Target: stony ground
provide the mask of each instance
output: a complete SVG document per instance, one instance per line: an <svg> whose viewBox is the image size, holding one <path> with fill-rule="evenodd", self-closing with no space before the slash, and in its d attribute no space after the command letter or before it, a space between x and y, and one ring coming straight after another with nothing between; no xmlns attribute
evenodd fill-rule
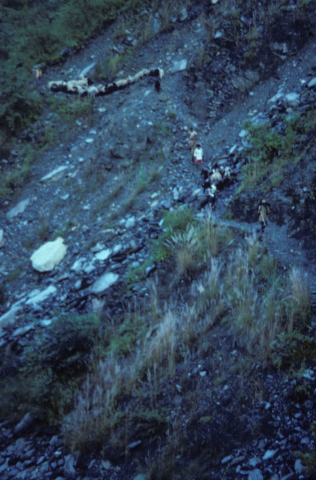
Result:
<svg viewBox="0 0 316 480"><path fill-rule="evenodd" d="M0 335L1 348L14 338L21 338L34 328L25 315L32 313L37 319L51 321L53 308L84 311L91 309L91 289L97 289L97 281L106 272L117 276L115 285L105 295L106 285L100 288L112 305L115 314L121 312L118 303L124 293L124 280L128 263L138 265L149 256L148 240L156 237L162 230L163 212L184 203L199 210L204 200L199 173L191 164L187 143L187 128L195 126L209 163L220 160L232 168L234 183L218 194L214 214L219 221L239 181L240 166L238 162L243 145L240 135L243 121L269 109L269 100L281 90L285 93L296 92L312 78L316 46L313 39L296 55L286 59L273 77L258 83L247 94L236 91L228 106L220 96L211 99L208 91L197 84L193 92L188 81L188 70L199 45L207 36L199 17L187 23L179 24L176 30L156 37L141 46L120 74L123 78L144 68L162 67L165 71L160 95L154 89L154 79L145 79L121 92L106 97L94 99L91 118L78 120L71 130L60 133L57 144L51 147L38 158L32 169L31 178L19 193L5 200L0 216L1 227L4 232L4 245L0 251L0 273L5 285L5 300L1 307L0 322L10 325ZM264 411L262 424L266 424L266 432L243 448L234 447L222 461L218 471L205 478L292 479L315 478L304 473L299 459L294 464L290 454L291 450L313 445L309 427L314 418L315 391L302 405L291 398L291 381L281 376L277 379L268 375L265 379L266 395L248 415L255 417ZM137 475L133 457L115 465L99 457L75 460L73 456L64 454L60 437L51 431L28 434L28 418L24 418L24 423L14 428L2 424L3 451L0 458L0 471L3 479L16 478L34 479L67 477L142 480L145 476ZM310 281L312 294L316 295L315 268L308 251L303 250L301 240L291 237L287 225L278 225L272 216L263 240L285 270L294 265L304 268ZM49 96L45 81L67 77L74 78L91 62L103 62L110 54L115 43L111 28L60 66L46 69L43 86L38 87L44 96ZM50 273L37 273L31 266L30 257L44 242L62 236L68 251L62 262ZM218 393L222 418L229 423L225 402L229 404L225 388ZM314 390L316 379L316 364L308 366L304 374ZM239 232L243 229L251 233L256 226L235 220L229 223ZM139 191L130 210L122 208L141 181L145 187ZM173 63L184 59L188 61L187 68L180 72L170 73ZM131 285L132 292L142 298L148 294L146 285ZM38 129L44 125L56 128L48 108ZM49 182L42 178L59 167L66 167ZM290 400L282 403L281 392L287 391ZM136 160L142 155L146 162L143 167ZM212 114L205 118L205 104ZM146 183L151 174L154 181ZM147 274L156 269L154 264ZM120 192L112 194L118 186Z"/></svg>

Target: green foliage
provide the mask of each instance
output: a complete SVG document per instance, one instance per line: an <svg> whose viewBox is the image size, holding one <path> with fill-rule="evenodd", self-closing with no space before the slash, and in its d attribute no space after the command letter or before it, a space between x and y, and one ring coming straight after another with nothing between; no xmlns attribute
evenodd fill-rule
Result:
<svg viewBox="0 0 316 480"><path fill-rule="evenodd" d="M284 136L266 124L262 125L254 125L249 121L244 122L244 127L249 131L249 140L251 147L245 150L248 158L248 163L243 167L244 177L239 192L244 188L249 189L254 187L265 179L269 179L272 184L276 186L281 182L283 177L282 173L285 166L292 162L295 157L294 146L297 142L297 134L302 131L304 123L299 114L285 119L286 125Z"/></svg>
<svg viewBox="0 0 316 480"><path fill-rule="evenodd" d="M187 207L183 208L180 208L175 211L165 212L164 217L164 222L165 230L163 234L159 236L157 240L152 241L150 245L150 256L141 265L134 268L129 268L126 280L128 284L134 283L139 281L145 277L146 268L156 262L161 262L166 260L172 254L172 250L168 244L168 242L175 233L185 232L187 226L196 224L194 217L194 213Z"/></svg>
<svg viewBox="0 0 316 480"><path fill-rule="evenodd" d="M19 152L19 156L23 159L21 164L14 166L14 170L10 171L6 171L0 178L0 198L4 197L23 185L23 183L28 176L30 171L30 168L35 159L35 155L31 146L27 146Z"/></svg>
<svg viewBox="0 0 316 480"><path fill-rule="evenodd" d="M136 314L132 316L129 316L121 326L109 339L109 344L106 351L108 355L113 355L117 358L121 358L126 356L134 350L135 345L139 339L143 337L147 330L147 325L142 316Z"/></svg>
<svg viewBox="0 0 316 480"><path fill-rule="evenodd" d="M1 403L1 421L5 418L13 420L16 415L22 415L29 411L43 422L53 424L59 420L61 415L71 407L73 396L81 381L81 375L89 370L93 353L99 339L99 322L94 316L68 316L64 315L55 320L45 333L36 334L32 342L24 348L23 365L17 373L0 381ZM9 409L3 403L9 405Z"/></svg>
<svg viewBox="0 0 316 480"><path fill-rule="evenodd" d="M28 0L18 0L14 2L6 2L0 6L0 15L2 20L0 35L0 69L1 83L0 106L0 127L12 133L26 126L37 118L43 108L43 101L35 89L35 82L32 70L36 64L46 65L51 64L60 58L62 51L65 47L79 48L94 32L99 30L106 24L115 19L118 15L131 9L139 8L143 3L139 0L67 0L35 2ZM34 83L34 87L29 84L31 79Z"/></svg>
<svg viewBox="0 0 316 480"><path fill-rule="evenodd" d="M144 437L146 438L150 437L152 440L156 440L160 438L164 433L168 427L167 417L166 413L166 409L162 407L162 408L153 410L144 408L134 412L133 417L132 417L135 430L140 438Z"/></svg>
<svg viewBox="0 0 316 480"><path fill-rule="evenodd" d="M57 115L56 121L60 117L67 121L71 126L75 125L76 120L83 118L90 123L91 116L93 112L93 100L91 97L81 98L74 98L72 102L68 97L67 99L58 97L52 94L47 100L47 102L50 107L51 111Z"/></svg>
<svg viewBox="0 0 316 480"><path fill-rule="evenodd" d="M25 359L25 366L22 371L32 373L35 367L50 368L59 376L73 376L88 368L91 352L98 338L99 322L94 316L70 316L62 315L51 324L48 328L47 334L39 336L35 339L37 347L35 352L32 348L26 350Z"/></svg>
<svg viewBox="0 0 316 480"><path fill-rule="evenodd" d="M187 207L183 207L185 208L180 208L174 211L169 211L164 214L164 224L169 236L171 232L171 230L175 232L176 231L185 231L188 225L195 225L197 221L194 221L194 212Z"/></svg>
<svg viewBox="0 0 316 480"><path fill-rule="evenodd" d="M298 452L297 453L298 457L302 460L302 464L306 469L308 473L313 474L315 473L316 469L316 452L314 451L310 451L306 453ZM314 420L311 425L310 429L311 429L314 440L315 442L316 440L316 423Z"/></svg>
<svg viewBox="0 0 316 480"><path fill-rule="evenodd" d="M159 136L166 136L173 137L173 134L165 124L159 122L155 122L157 123L154 123L155 133Z"/></svg>
<svg viewBox="0 0 316 480"><path fill-rule="evenodd" d="M315 359L316 355L316 341L315 334L310 336L299 332L298 330L293 332L285 333L280 334L274 346L272 357L274 365L280 368L287 368L297 364Z"/></svg>

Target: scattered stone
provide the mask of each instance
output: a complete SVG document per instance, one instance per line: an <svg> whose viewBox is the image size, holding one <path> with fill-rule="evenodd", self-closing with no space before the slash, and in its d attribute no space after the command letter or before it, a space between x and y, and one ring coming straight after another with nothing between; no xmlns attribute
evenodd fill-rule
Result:
<svg viewBox="0 0 316 480"><path fill-rule="evenodd" d="M314 77L308 84L308 88L312 88L316 87L316 77Z"/></svg>
<svg viewBox="0 0 316 480"><path fill-rule="evenodd" d="M96 280L94 283L90 288L91 293L98 295L103 293L115 283L116 283L119 277L119 275L115 273L109 272L107 272Z"/></svg>
<svg viewBox="0 0 316 480"><path fill-rule="evenodd" d="M66 478L72 478L76 475L76 471L74 467L75 463L76 463L75 460L74 456L71 454L70 454L65 457L64 472L64 476L65 474Z"/></svg>
<svg viewBox="0 0 316 480"><path fill-rule="evenodd" d="M79 73L78 77L83 76L83 77L87 77L89 73L90 75L93 69L94 70L96 66L96 62L94 62L92 63L86 67Z"/></svg>
<svg viewBox="0 0 316 480"><path fill-rule="evenodd" d="M254 467L258 464L261 463L261 460L255 457L253 459L252 457L249 461L249 464Z"/></svg>
<svg viewBox="0 0 316 480"><path fill-rule="evenodd" d="M295 467L295 472L299 474L302 473L303 469L303 466L300 459L297 459L295 462L294 469Z"/></svg>
<svg viewBox="0 0 316 480"><path fill-rule="evenodd" d="M19 336L23 336L24 335L31 330L34 330L34 325L30 325L16 329L13 333L13 337Z"/></svg>
<svg viewBox="0 0 316 480"><path fill-rule="evenodd" d="M95 246L91 248L91 252L94 253L98 252L106 248L104 244L99 242Z"/></svg>
<svg viewBox="0 0 316 480"><path fill-rule="evenodd" d="M64 176L65 172L68 168L67 166L60 166L48 174L41 178L40 182L53 182L57 181Z"/></svg>
<svg viewBox="0 0 316 480"><path fill-rule="evenodd" d="M34 417L29 413L27 413L18 424L14 429L14 433L16 434L21 433L27 430L32 424L34 420Z"/></svg>
<svg viewBox="0 0 316 480"><path fill-rule="evenodd" d="M128 218L125 224L125 228L127 229L129 228L133 228L135 226L136 222L135 217L132 217Z"/></svg>
<svg viewBox="0 0 316 480"><path fill-rule="evenodd" d="M29 204L30 202L30 198L27 199L22 201L21 201L13 208L6 214L8 220L12 220L15 217L24 212L26 208Z"/></svg>
<svg viewBox="0 0 316 480"><path fill-rule="evenodd" d="M37 250L33 253L31 257L32 267L36 270L40 272L45 272L52 271L62 260L66 254L67 248L64 244L63 238L59 237L54 241L48 242L44 244Z"/></svg>
<svg viewBox="0 0 316 480"><path fill-rule="evenodd" d="M56 293L57 289L52 285L51 285L42 291L36 290L30 294L30 298L26 301L26 304L29 304L34 306L37 304L42 302L55 293Z"/></svg>
<svg viewBox="0 0 316 480"><path fill-rule="evenodd" d="M142 443L139 439L138 441L133 442L126 446L128 447L126 448L133 449Z"/></svg>
<svg viewBox="0 0 316 480"><path fill-rule="evenodd" d="M249 473L248 478L248 480L263 480L263 476L260 470L258 469L254 469L253 471Z"/></svg>
<svg viewBox="0 0 316 480"><path fill-rule="evenodd" d="M267 450L264 455L263 458L263 460L266 460L271 458L275 456L274 455L278 452L278 449L274 450Z"/></svg>
<svg viewBox="0 0 316 480"><path fill-rule="evenodd" d="M11 307L11 309L0 317L0 331L5 327L14 323L15 323L17 316L18 313L21 309L21 305L16 305L15 303L15 305Z"/></svg>
<svg viewBox="0 0 316 480"><path fill-rule="evenodd" d="M179 21L181 22L185 21L188 17L188 12L186 7L184 6L180 11L179 15L178 16Z"/></svg>
<svg viewBox="0 0 316 480"><path fill-rule="evenodd" d="M185 59L175 62L174 63L170 70L170 73L174 73L179 72L185 70L186 70L188 61Z"/></svg>
<svg viewBox="0 0 316 480"><path fill-rule="evenodd" d="M95 257L97 260L104 261L108 259L112 253L112 249L104 249L97 253L96 253Z"/></svg>
<svg viewBox="0 0 316 480"><path fill-rule="evenodd" d="M296 93L289 93L284 96L284 100L286 103L287 104L292 107L296 107L299 105L300 101L300 95Z"/></svg>
<svg viewBox="0 0 316 480"><path fill-rule="evenodd" d="M106 470L110 470L112 467L111 463L107 460L106 461L102 460L101 463L101 467L105 469Z"/></svg>
<svg viewBox="0 0 316 480"><path fill-rule="evenodd" d="M228 462L234 458L232 457L234 456L230 455L228 456L227 456L221 460L221 463L224 464Z"/></svg>
<svg viewBox="0 0 316 480"><path fill-rule="evenodd" d="M74 263L71 268L71 271L73 271L78 274L82 271L83 267L83 262L84 264L85 260L84 258L78 258Z"/></svg>

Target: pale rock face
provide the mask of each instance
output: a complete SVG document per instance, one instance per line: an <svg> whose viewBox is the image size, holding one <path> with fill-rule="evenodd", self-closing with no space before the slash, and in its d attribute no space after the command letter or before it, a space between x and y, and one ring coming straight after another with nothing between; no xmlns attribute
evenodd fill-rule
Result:
<svg viewBox="0 0 316 480"><path fill-rule="evenodd" d="M62 243L64 242L63 238L59 237L54 241L45 243L39 249L35 251L31 257L32 267L36 270L40 272L45 272L52 271L62 260L66 254L68 248Z"/></svg>
<svg viewBox="0 0 316 480"><path fill-rule="evenodd" d="M111 272L108 272L103 275L97 279L91 287L91 292L97 295L102 293L109 288L115 283L116 283L119 277L119 275L115 273Z"/></svg>

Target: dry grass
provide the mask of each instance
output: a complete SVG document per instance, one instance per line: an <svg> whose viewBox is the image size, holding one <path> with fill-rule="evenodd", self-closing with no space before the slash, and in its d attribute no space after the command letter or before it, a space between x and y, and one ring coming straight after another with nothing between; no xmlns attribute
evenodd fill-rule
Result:
<svg viewBox="0 0 316 480"><path fill-rule="evenodd" d="M310 295L307 280L306 274L305 274L297 268L293 267L290 273L291 291L289 298L288 307L288 316L289 320L288 327L288 331L292 332L295 324L301 322L306 322L306 320L309 316L310 312Z"/></svg>
<svg viewBox="0 0 316 480"><path fill-rule="evenodd" d="M172 235L171 240L166 240L165 244L175 252L177 265L177 273L179 277L190 274L193 270L197 268L197 258L198 244L197 231L192 225L188 225L185 232L180 232L176 234Z"/></svg>
<svg viewBox="0 0 316 480"><path fill-rule="evenodd" d="M226 337L245 349L249 357L265 362L269 359L274 342L280 333L293 329L297 319L307 318L309 311L309 298L306 277L296 269L292 271L286 284L274 275L268 282L266 273L261 273L258 259L263 257L257 239L253 236L248 238L243 247L239 248L229 255L208 258L205 271L192 283L189 298L168 304L164 313L159 303L159 293L158 276L148 282L150 305L146 305L146 314L139 318L138 323L131 321L131 315L127 313L126 318L130 323L121 331L127 334L133 330L133 340L123 347L122 333L116 331L117 346L109 349L104 358L96 367L94 373L88 376L77 398L75 410L64 419L64 432L67 444L74 450L83 450L87 444L104 443L105 438L114 448L126 449L132 429L147 428L147 435L160 435L159 428L166 428L167 421L161 402L161 388L173 385L173 397L177 391L189 401L189 392L184 392L181 385L185 385L192 365L192 350L199 355L211 351L210 340L214 328L225 316ZM173 236L170 244L177 250L178 273L187 271L192 267L191 261L200 246L198 228L190 226L184 233ZM212 361L217 365L216 378L225 378L225 372L222 368L222 355L215 350ZM181 444L181 432L169 426L170 431L169 446ZM207 244L212 245L212 230L217 228L209 219L207 224L208 238ZM192 416L198 410L199 400L196 406L192 406ZM269 270L273 262L265 260L264 264ZM128 400L129 412L124 411ZM191 258L183 260L182 255L187 255ZM101 305L93 305L97 310ZM264 280L265 288L261 288Z"/></svg>

